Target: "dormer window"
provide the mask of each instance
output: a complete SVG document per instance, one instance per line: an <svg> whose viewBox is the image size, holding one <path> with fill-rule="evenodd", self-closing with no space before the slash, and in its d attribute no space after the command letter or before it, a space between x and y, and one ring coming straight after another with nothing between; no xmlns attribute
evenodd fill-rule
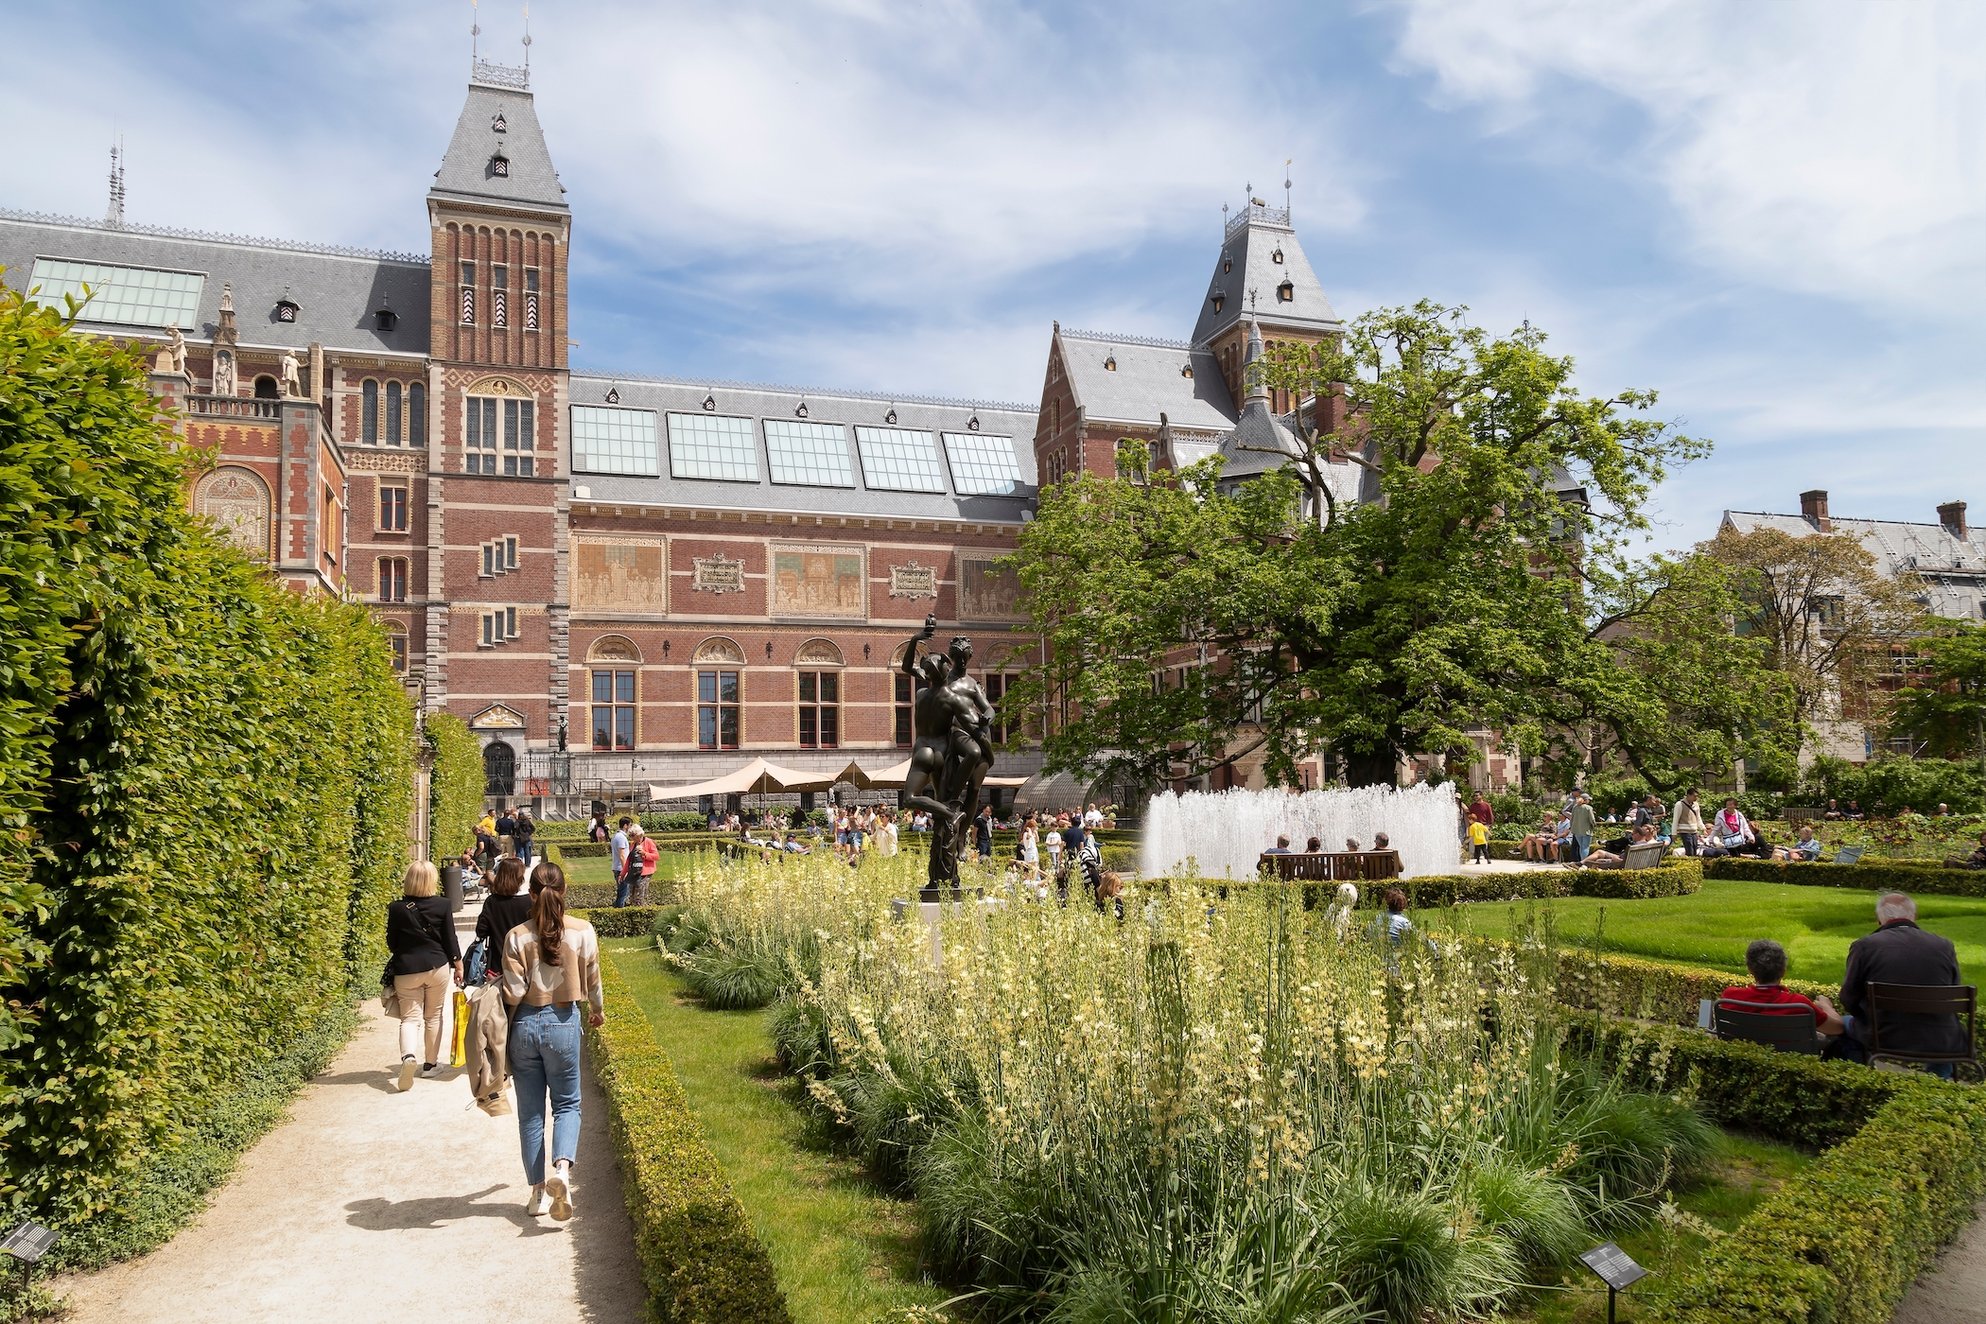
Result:
<svg viewBox="0 0 1986 1324"><path fill-rule="evenodd" d="M1280 265L1284 263L1284 254L1279 246L1272 251L1271 259L1274 264Z"/></svg>
<svg viewBox="0 0 1986 1324"><path fill-rule="evenodd" d="M1194 371L1190 362L1183 365L1181 369L1181 377L1187 379L1192 379L1194 375Z"/></svg>
<svg viewBox="0 0 1986 1324"><path fill-rule="evenodd" d="M284 296L276 302L274 309L276 320L281 323L295 323L301 308L286 292Z"/></svg>
<svg viewBox="0 0 1986 1324"><path fill-rule="evenodd" d="M1211 295L1211 302L1213 310L1217 315L1221 312L1224 304L1225 298L1224 292L1217 291Z"/></svg>
<svg viewBox="0 0 1986 1324"><path fill-rule="evenodd" d="M1277 286L1278 301L1284 303L1293 302L1294 296L1294 289L1293 282L1287 278Z"/></svg>
<svg viewBox="0 0 1986 1324"><path fill-rule="evenodd" d="M507 132L507 120L500 110L492 119L491 128L493 132L501 134Z"/></svg>
<svg viewBox="0 0 1986 1324"><path fill-rule="evenodd" d="M1105 360L1103 365L1106 371L1116 372L1117 368L1117 363L1113 352Z"/></svg>
<svg viewBox="0 0 1986 1324"><path fill-rule="evenodd" d="M383 299L381 305L372 313L377 331L383 332L393 330L397 323L397 315Z"/></svg>
<svg viewBox="0 0 1986 1324"><path fill-rule="evenodd" d="M500 148L490 157L489 168L492 177L508 178L511 164Z"/></svg>

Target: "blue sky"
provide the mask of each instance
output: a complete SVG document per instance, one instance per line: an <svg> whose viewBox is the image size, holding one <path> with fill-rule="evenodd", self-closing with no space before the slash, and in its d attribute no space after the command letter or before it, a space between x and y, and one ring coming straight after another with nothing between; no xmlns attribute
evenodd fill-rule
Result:
<svg viewBox="0 0 1986 1324"><path fill-rule="evenodd" d="M1222 204L1277 194L1290 157L1298 233L1340 314L1423 297L1463 304L1497 330L1529 318L1578 359L1587 388L1654 387L1663 412L1718 446L1659 493L1657 542L1670 546L1709 534L1723 508L1795 510L1801 489L1830 488L1836 513L1930 521L1938 501L1970 498L1985 523L1982 302L1986 302L1986 5L1956 3L1381 3L746 0L619 4L540 0L532 16L532 87L575 214L574 366L1029 401L1038 397L1051 318L1077 328L1184 336L1216 258ZM470 5L437 0L79 3L0 9L11 76L0 87L0 206L100 215L110 138L125 136L132 221L422 251L425 189L455 122L467 70ZM480 13L484 57L520 62L521 5L485 0Z"/></svg>

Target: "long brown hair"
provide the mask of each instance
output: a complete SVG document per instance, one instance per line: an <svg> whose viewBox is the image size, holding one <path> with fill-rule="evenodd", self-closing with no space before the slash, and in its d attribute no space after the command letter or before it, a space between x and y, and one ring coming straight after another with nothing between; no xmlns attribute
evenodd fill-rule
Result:
<svg viewBox="0 0 1986 1324"><path fill-rule="evenodd" d="M522 889L525 877L525 867L522 861L513 856L508 856L498 861L492 874L491 890L496 896L513 896Z"/></svg>
<svg viewBox="0 0 1986 1324"><path fill-rule="evenodd" d="M546 964L555 967L561 965L564 920L566 908L566 878L559 864L545 861L537 864L531 875L533 902L531 922L539 943L540 959Z"/></svg>

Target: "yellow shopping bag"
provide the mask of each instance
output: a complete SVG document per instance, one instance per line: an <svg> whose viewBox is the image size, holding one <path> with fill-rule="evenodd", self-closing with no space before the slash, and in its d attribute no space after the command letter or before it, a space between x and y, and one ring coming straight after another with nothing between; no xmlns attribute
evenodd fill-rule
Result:
<svg viewBox="0 0 1986 1324"><path fill-rule="evenodd" d="M461 1068L466 1066L466 1044L470 1015L470 1004L465 992L457 988L453 994L453 1026L451 1038L450 1067Z"/></svg>

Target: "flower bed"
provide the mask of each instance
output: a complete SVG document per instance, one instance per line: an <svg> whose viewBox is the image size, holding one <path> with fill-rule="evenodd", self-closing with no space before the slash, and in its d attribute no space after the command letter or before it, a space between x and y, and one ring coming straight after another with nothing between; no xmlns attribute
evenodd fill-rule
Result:
<svg viewBox="0 0 1986 1324"><path fill-rule="evenodd" d="M1705 878L1767 882L1796 885L1973 897L1986 897L1986 870L1946 868L1932 861L1865 860L1852 864L1765 861L1747 857L1721 857L1703 862Z"/></svg>

